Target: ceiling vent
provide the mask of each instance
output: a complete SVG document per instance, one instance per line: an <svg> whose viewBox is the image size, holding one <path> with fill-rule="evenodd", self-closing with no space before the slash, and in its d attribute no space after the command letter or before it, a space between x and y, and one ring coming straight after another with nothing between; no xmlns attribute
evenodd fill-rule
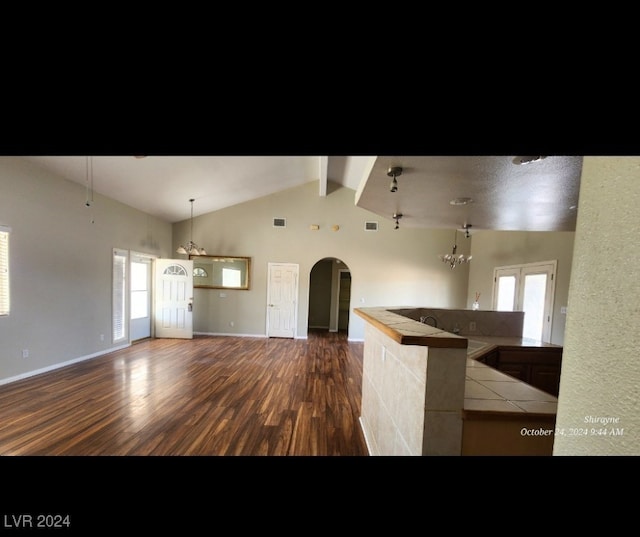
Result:
<svg viewBox="0 0 640 537"><path fill-rule="evenodd" d="M278 227L282 228L286 227L286 219L284 218L273 218L273 227Z"/></svg>
<svg viewBox="0 0 640 537"><path fill-rule="evenodd" d="M365 230L368 231L378 231L378 222L376 221L367 221L369 222L365 222Z"/></svg>

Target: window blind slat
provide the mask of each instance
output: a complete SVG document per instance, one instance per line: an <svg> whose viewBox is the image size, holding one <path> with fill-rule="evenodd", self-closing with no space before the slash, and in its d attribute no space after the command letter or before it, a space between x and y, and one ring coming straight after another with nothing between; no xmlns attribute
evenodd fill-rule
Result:
<svg viewBox="0 0 640 537"><path fill-rule="evenodd" d="M126 253L120 252L114 249L113 262L113 341L115 342L126 338L126 326L125 322L126 318L126 303L125 299L126 283L126 269L127 257Z"/></svg>
<svg viewBox="0 0 640 537"><path fill-rule="evenodd" d="M6 227L2 227L0 230L0 315L9 315L10 307L9 266L9 233Z"/></svg>

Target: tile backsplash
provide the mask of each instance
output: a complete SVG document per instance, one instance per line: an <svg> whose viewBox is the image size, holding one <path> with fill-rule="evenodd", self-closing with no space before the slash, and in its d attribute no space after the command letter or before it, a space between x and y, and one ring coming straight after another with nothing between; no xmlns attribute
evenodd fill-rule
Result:
<svg viewBox="0 0 640 537"><path fill-rule="evenodd" d="M389 309L389 311L420 322L421 318L430 317L427 324L434 324L434 318L436 327L447 332L456 333L461 336L490 336L513 337L522 337L524 317L524 311L509 312L481 310L424 308L408 308Z"/></svg>

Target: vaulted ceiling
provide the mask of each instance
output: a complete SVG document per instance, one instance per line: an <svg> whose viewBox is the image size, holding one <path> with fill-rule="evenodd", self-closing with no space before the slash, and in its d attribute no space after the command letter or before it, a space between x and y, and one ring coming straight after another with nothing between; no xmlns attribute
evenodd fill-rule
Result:
<svg viewBox="0 0 640 537"><path fill-rule="evenodd" d="M316 180L319 196L331 195L331 182L354 190L354 204L391 220L401 213L400 226L431 228L460 228L470 224L472 230L491 229L545 231L575 231L582 160L580 156L552 156L524 159L514 156L461 156L94 156L38 156L22 157L60 176L83 185L99 193L172 223L189 218L191 209L190 198L194 199L194 216L217 210ZM398 191L390 192L391 175L389 169L402 168L396 178Z"/></svg>

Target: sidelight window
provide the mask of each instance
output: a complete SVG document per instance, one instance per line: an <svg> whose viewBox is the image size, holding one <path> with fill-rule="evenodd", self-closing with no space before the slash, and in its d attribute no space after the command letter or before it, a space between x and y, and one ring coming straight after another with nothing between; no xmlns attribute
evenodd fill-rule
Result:
<svg viewBox="0 0 640 537"><path fill-rule="evenodd" d="M127 266L129 254L127 250L123 250L115 248L113 251L113 268L112 291L112 311L113 329L112 338L114 343L128 340L127 326Z"/></svg>

